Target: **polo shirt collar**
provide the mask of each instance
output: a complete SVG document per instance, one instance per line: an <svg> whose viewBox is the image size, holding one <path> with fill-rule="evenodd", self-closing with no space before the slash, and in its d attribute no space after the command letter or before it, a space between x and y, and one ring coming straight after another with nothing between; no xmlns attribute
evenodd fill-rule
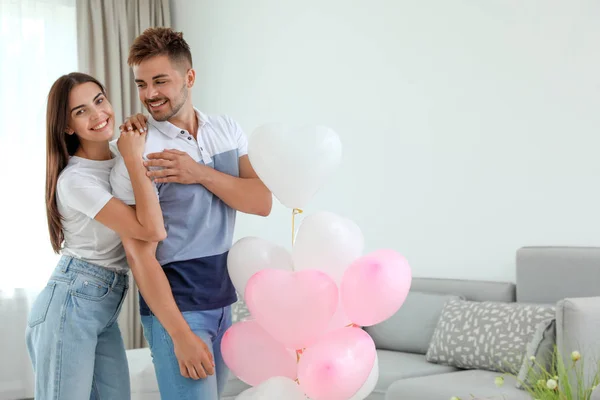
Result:
<svg viewBox="0 0 600 400"><path fill-rule="evenodd" d="M156 121L150 114L148 121L148 123L152 125L158 129L162 133L171 139L175 139L182 130L182 129L176 126L168 121ZM208 116L200 111L194 107L195 112L199 122L198 130L199 130L206 125L209 124Z"/></svg>

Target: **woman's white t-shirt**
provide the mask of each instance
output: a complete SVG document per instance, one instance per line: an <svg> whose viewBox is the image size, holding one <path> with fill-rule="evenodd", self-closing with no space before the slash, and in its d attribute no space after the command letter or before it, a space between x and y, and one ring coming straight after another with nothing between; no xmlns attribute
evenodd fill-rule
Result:
<svg viewBox="0 0 600 400"><path fill-rule="evenodd" d="M59 176L57 186L57 200L58 210L62 218L63 229L65 241L62 254L70 256L99 265L114 271L124 272L128 270L128 266L124 249L119 235L115 232L94 219L97 214L108 202L113 197L109 181L110 172L116 161L116 157L105 161L98 161L72 156L69 160L68 164Z"/></svg>

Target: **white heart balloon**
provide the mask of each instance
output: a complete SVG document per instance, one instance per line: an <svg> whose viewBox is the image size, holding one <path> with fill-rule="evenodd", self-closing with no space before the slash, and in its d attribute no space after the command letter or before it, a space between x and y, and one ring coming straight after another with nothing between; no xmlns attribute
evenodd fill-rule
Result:
<svg viewBox="0 0 600 400"><path fill-rule="evenodd" d="M255 273L265 269L279 269L293 271L293 268L291 256L287 249L259 237L244 237L236 242L231 248L228 254L227 262L229 275L237 292L243 297L245 293L245 288L248 281Z"/></svg>
<svg viewBox="0 0 600 400"><path fill-rule="evenodd" d="M349 265L362 255L364 247L364 238L361 230L352 220L327 211L315 213L304 218L298 230L292 253L292 257L295 270L317 269L330 275L339 287L344 273Z"/></svg>
<svg viewBox="0 0 600 400"><path fill-rule="evenodd" d="M303 208L329 178L341 162L342 150L341 142L337 134L330 128L323 126L307 126L296 129L291 128L281 124L269 124L258 127L250 136L248 150L249 159L256 173L264 183L283 205L289 208Z"/></svg>
<svg viewBox="0 0 600 400"><path fill-rule="evenodd" d="M305 400L306 397L296 382L286 377L273 377L252 388L247 389L236 397L236 400L279 400L283 399L288 400Z"/></svg>

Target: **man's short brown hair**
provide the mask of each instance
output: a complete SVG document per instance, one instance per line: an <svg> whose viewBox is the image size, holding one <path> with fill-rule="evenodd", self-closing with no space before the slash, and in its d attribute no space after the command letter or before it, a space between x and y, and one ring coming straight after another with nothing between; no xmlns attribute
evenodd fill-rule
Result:
<svg viewBox="0 0 600 400"><path fill-rule="evenodd" d="M183 38L183 33L174 31L170 28L158 27L146 29L141 35L136 38L131 46L127 62L129 66L133 66L138 65L145 60L156 56L167 55L173 64L184 66L187 68L192 68L192 58L189 46Z"/></svg>

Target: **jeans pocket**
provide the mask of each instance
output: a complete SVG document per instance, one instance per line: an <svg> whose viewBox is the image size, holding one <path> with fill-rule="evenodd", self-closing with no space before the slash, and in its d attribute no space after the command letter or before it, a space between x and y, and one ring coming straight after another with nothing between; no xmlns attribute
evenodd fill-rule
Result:
<svg viewBox="0 0 600 400"><path fill-rule="evenodd" d="M126 295L127 297L128 289L126 285L122 290L113 290L113 294L116 295L120 295L120 299L118 303L114 314L107 326L111 326L118 319L121 312L122 308L123 305L126 300Z"/></svg>
<svg viewBox="0 0 600 400"><path fill-rule="evenodd" d="M28 326L31 328L44 322L46 318L54 293L56 284L57 283L51 282L39 293L30 311L28 318Z"/></svg>
<svg viewBox="0 0 600 400"><path fill-rule="evenodd" d="M92 301L100 301L107 297L111 291L110 284L100 279L83 274L77 274L71 286L71 294L76 297Z"/></svg>

